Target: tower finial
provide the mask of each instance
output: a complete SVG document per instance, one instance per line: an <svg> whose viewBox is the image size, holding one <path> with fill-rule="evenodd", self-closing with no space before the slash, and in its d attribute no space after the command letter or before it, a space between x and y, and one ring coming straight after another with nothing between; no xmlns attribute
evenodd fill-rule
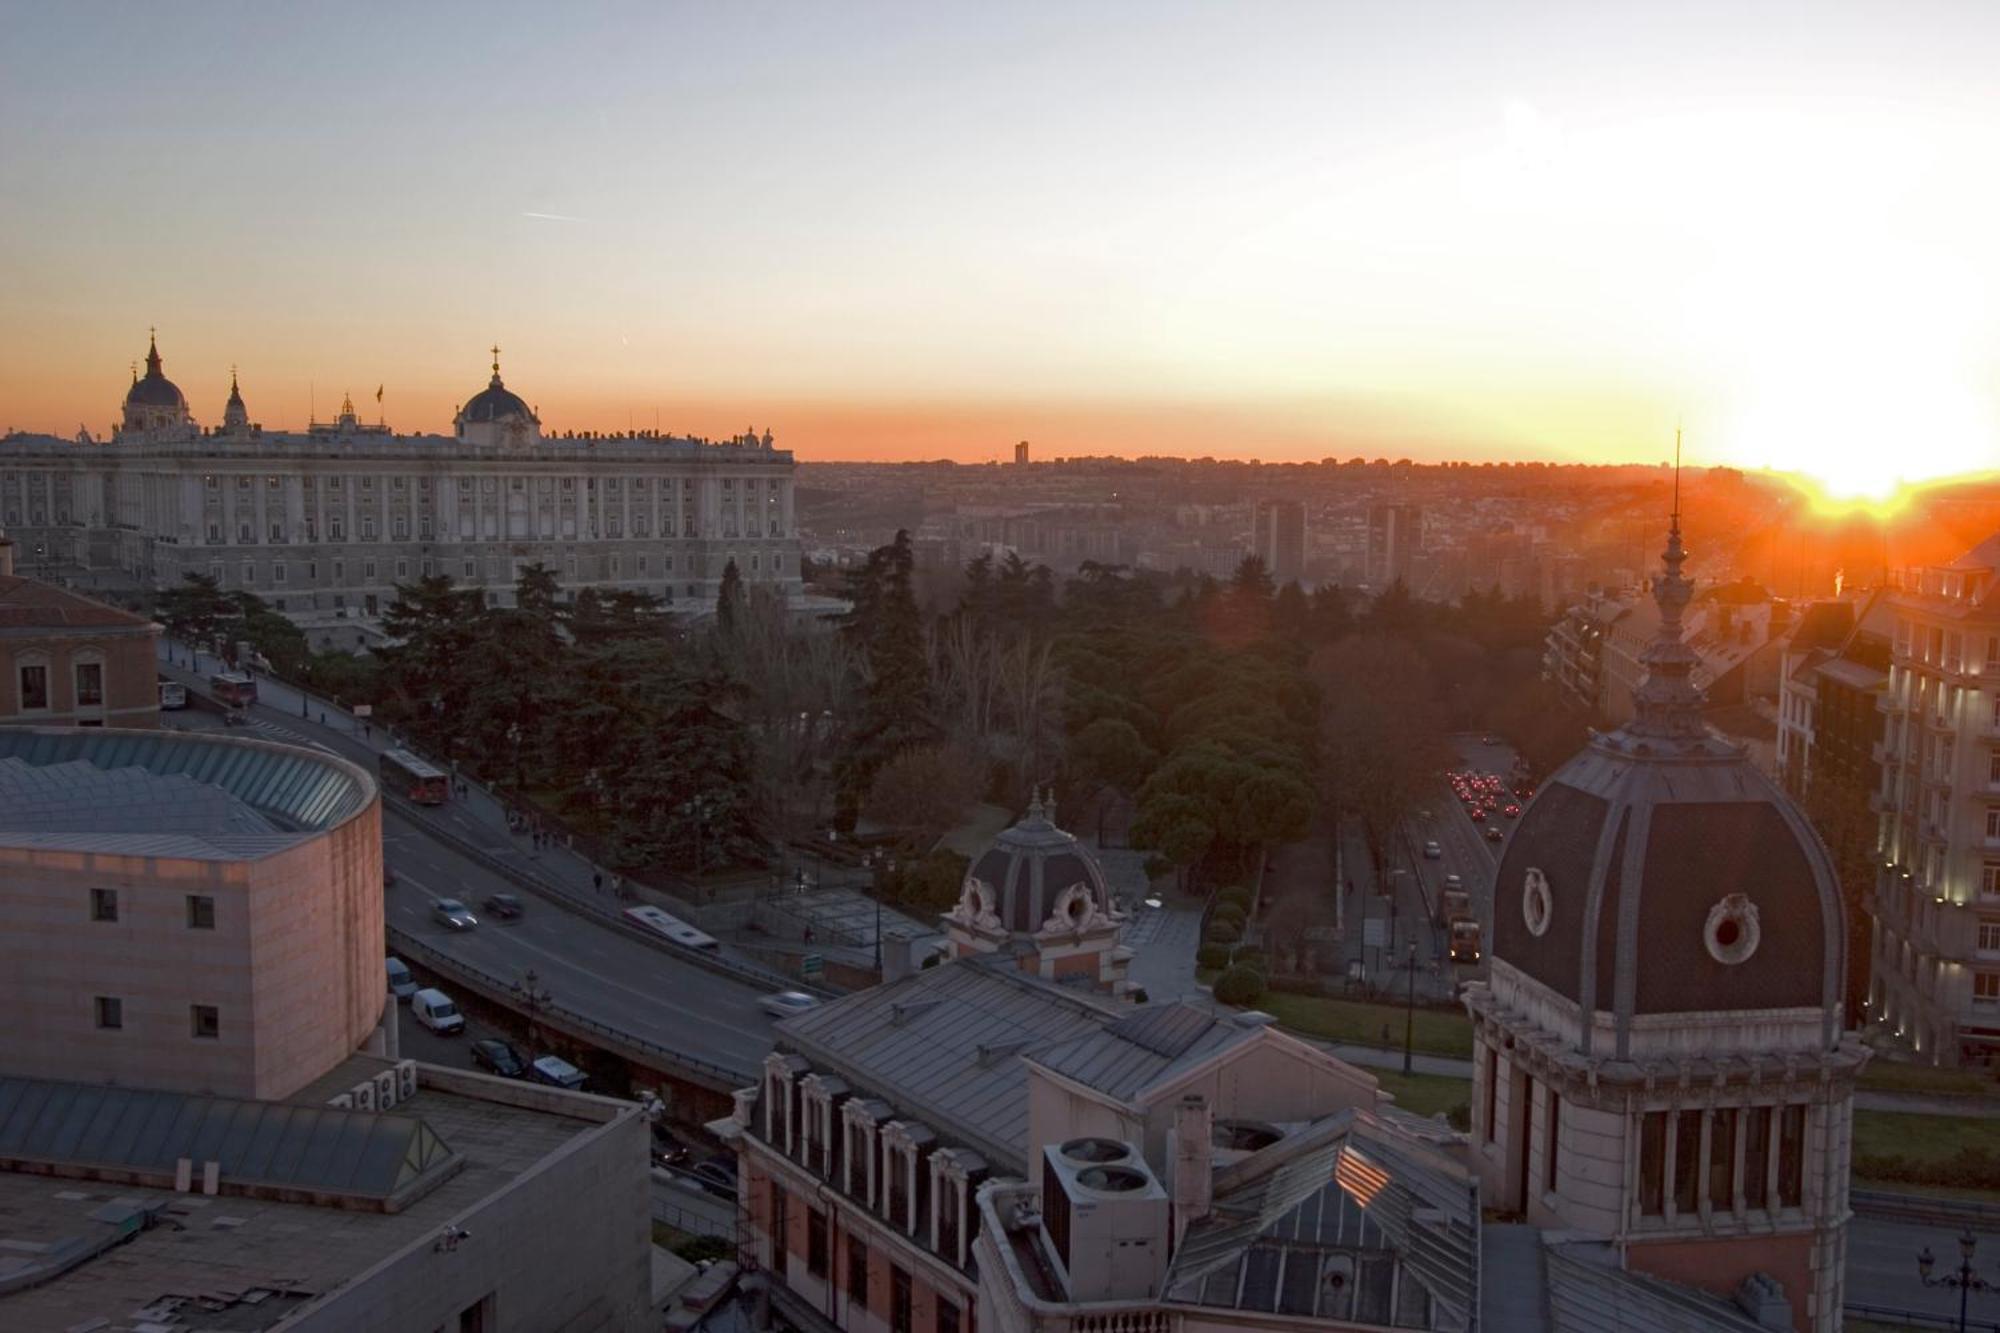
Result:
<svg viewBox="0 0 2000 1333"><path fill-rule="evenodd" d="M1667 543L1662 555L1664 572L1652 579L1651 588L1659 614L1659 624L1653 641L1640 656L1648 675L1634 691L1635 717L1626 730L1650 737L1696 739L1706 733L1700 714L1706 695L1692 678L1699 656L1683 639L1681 617L1692 598L1693 585L1681 572L1688 555L1682 540L1680 486L1682 431L1677 427L1673 497Z"/></svg>
<svg viewBox="0 0 2000 1333"><path fill-rule="evenodd" d="M492 366L493 382L497 386L500 381L500 371L499 358L501 349L496 344L490 348L493 358Z"/></svg>
<svg viewBox="0 0 2000 1333"><path fill-rule="evenodd" d="M1674 466L1673 503L1671 518L1671 530L1678 531L1681 511L1681 475L1682 429L1677 423Z"/></svg>

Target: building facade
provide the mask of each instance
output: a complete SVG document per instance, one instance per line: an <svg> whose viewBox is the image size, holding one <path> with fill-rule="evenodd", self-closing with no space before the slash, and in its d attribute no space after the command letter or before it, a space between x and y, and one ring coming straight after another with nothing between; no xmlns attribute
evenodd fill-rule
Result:
<svg viewBox="0 0 2000 1333"><path fill-rule="evenodd" d="M1379 503L1370 506L1367 518L1367 540L1365 570L1368 586L1378 591L1385 590L1398 581L1411 582L1416 556L1422 549L1421 510L1414 504Z"/></svg>
<svg viewBox="0 0 2000 1333"><path fill-rule="evenodd" d="M1305 503L1297 500L1270 499L1258 501L1254 507L1252 553L1262 561L1274 582L1280 587L1303 578L1307 551Z"/></svg>
<svg viewBox="0 0 2000 1333"><path fill-rule="evenodd" d="M143 618L56 586L13 575L14 543L0 531L0 726L156 727L158 704L155 646L160 627Z"/></svg>
<svg viewBox="0 0 2000 1333"><path fill-rule="evenodd" d="M379 800L373 778L347 762L319 752L212 734L0 728L0 1002L16 1020L0 1027L0 1067L17 1074L250 1098L286 1097L359 1048L379 1026L384 1010L382 873Z"/></svg>
<svg viewBox="0 0 2000 1333"><path fill-rule="evenodd" d="M1920 1054L1938 1063L1989 1062L2000 1049L2000 535L1993 536L1948 565L1905 570L1886 597L1894 627L1882 694L1881 784L1876 798L1881 863L1874 901L1871 1016Z"/></svg>
<svg viewBox="0 0 2000 1333"><path fill-rule="evenodd" d="M802 585L794 526L793 457L752 431L723 442L642 432L623 436L545 432L535 411L503 384L496 351L490 383L457 410L452 435L404 434L362 420L348 401L334 421L299 432L268 431L253 423L234 381L220 427L199 427L154 345L126 395L119 424L108 443L15 433L0 440L0 523L18 539L23 573L163 589L192 574L212 576L224 589L252 591L308 629L316 644L364 642L400 583L438 574L505 600L522 566L543 563L566 585L645 591L683 608L712 607L725 566L733 560L744 581L794 595Z"/></svg>
<svg viewBox="0 0 2000 1333"><path fill-rule="evenodd" d="M1831 858L1800 810L1735 747L1704 725L1695 647L1683 639L1681 617L1691 595L1677 521L1653 590L1658 622L1630 723L1597 737L1544 784L1521 817L1496 871L1491 977L1465 991L1474 1022L1473 1153L1487 1204L1546 1228L1604 1238L1628 1270L1700 1288L1801 1331L1841 1327L1853 1089L1867 1051L1842 1029L1846 921Z"/></svg>

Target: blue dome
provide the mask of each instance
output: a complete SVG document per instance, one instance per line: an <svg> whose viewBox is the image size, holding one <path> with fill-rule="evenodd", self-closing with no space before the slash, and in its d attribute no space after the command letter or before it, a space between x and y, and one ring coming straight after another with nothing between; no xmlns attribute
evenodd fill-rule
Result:
<svg viewBox="0 0 2000 1333"><path fill-rule="evenodd" d="M466 423L480 423L504 421L513 418L532 420L533 414L526 403L518 396L505 388L496 370L487 388L468 401L461 412L461 420Z"/></svg>

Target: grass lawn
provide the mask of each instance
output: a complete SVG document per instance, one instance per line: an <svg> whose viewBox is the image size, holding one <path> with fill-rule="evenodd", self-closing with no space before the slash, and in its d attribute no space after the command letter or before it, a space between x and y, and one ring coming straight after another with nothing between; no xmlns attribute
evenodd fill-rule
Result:
<svg viewBox="0 0 2000 1333"><path fill-rule="evenodd" d="M1955 1157L1962 1149L1973 1148L2000 1155L2000 1119L1923 1115L1865 1110L1854 1110L1853 1149L1855 1156L1900 1156L1916 1162L1946 1162Z"/></svg>
<svg viewBox="0 0 2000 1333"><path fill-rule="evenodd" d="M1977 1070L1953 1069L1886 1060L1878 1056L1864 1071L1859 1080L1860 1088L1882 1091L1954 1096L2000 1097L2000 1083L1988 1074Z"/></svg>
<svg viewBox="0 0 2000 1333"><path fill-rule="evenodd" d="M1405 1029L1405 1009L1400 1006L1267 990L1253 1006L1273 1015L1283 1026L1329 1041L1384 1047L1383 1032L1385 1024L1390 1034L1387 1046L1400 1047ZM1412 1048L1427 1054L1469 1059L1472 1052L1471 1020L1462 1012L1415 1009Z"/></svg>
<svg viewBox="0 0 2000 1333"><path fill-rule="evenodd" d="M1456 1121L1468 1116L1471 1088L1470 1080L1417 1074L1404 1075L1399 1072L1371 1068L1366 1071L1377 1078L1383 1090L1394 1094L1399 1109L1423 1116L1457 1112Z"/></svg>

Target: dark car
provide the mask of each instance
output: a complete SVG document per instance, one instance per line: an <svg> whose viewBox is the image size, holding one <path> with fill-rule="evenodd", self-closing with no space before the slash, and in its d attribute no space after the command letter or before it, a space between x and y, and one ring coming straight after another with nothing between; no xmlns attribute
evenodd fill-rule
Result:
<svg viewBox="0 0 2000 1333"><path fill-rule="evenodd" d="M521 900L515 895L508 893L497 893L487 896L483 901L484 908L498 918L511 921L520 918L524 912Z"/></svg>
<svg viewBox="0 0 2000 1333"><path fill-rule="evenodd" d="M526 1072L527 1066L517 1050L504 1040L496 1039L481 1039L471 1043L471 1053L476 1064L498 1075L509 1078L522 1078Z"/></svg>
<svg viewBox="0 0 2000 1333"><path fill-rule="evenodd" d="M691 1149L668 1129L655 1125L652 1130L652 1156L655 1164L664 1167L684 1167L691 1159Z"/></svg>
<svg viewBox="0 0 2000 1333"><path fill-rule="evenodd" d="M717 1197L733 1202L737 1199L737 1170L734 1162L727 1158L710 1158L697 1163L688 1172L705 1191Z"/></svg>

